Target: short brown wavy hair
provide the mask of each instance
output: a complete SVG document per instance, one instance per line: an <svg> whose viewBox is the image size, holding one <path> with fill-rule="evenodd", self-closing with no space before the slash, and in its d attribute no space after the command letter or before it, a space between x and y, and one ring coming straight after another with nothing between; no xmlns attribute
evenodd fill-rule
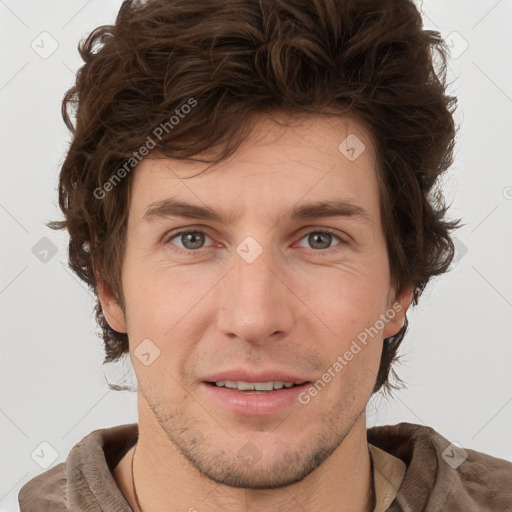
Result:
<svg viewBox="0 0 512 512"><path fill-rule="evenodd" d="M157 139L155 150L170 158L218 163L234 153L250 132L249 120L256 114L284 111L292 116L347 113L356 117L370 133L378 156L381 209L393 283L398 293L412 285L414 305L430 279L447 271L455 253L450 233L460 222L446 220L447 207L436 181L452 164L456 129L453 117L457 99L446 94L447 46L438 32L423 29L421 14L411 0L135 0L122 3L115 24L97 27L77 47L84 62L62 103L62 117L74 136L60 172L59 204L66 220L48 223L51 228L69 230L69 263L72 270L96 292L99 280L109 287L124 310L121 276L130 194L131 172L99 200L97 192L147 141L156 128L169 120L178 108L193 97L197 103L191 113ZM104 362L115 361L128 351L128 335L114 331L107 323L97 299L96 318L102 332L106 354ZM389 374L408 324L407 319L398 334L385 340L374 392L384 385L389 389ZM214 147L219 149L210 160L192 158ZM70 116L76 116L75 127Z"/></svg>

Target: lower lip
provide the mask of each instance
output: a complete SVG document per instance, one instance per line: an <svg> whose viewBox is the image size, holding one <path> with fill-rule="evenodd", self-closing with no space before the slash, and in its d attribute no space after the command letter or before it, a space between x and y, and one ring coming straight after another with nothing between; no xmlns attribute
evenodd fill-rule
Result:
<svg viewBox="0 0 512 512"><path fill-rule="evenodd" d="M203 382L201 385L207 395L214 401L231 410L236 413L251 416L269 415L280 411L294 404L300 403L298 399L300 393L306 389L309 383L264 393L248 393L223 387L219 387Z"/></svg>

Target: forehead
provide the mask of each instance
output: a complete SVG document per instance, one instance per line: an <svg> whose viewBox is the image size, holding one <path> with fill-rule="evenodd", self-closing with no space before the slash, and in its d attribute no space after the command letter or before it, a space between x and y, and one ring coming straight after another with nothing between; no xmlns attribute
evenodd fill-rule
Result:
<svg viewBox="0 0 512 512"><path fill-rule="evenodd" d="M181 199L190 203L225 211L228 216L235 208L238 215L244 210L253 215L261 216L270 209L275 210L281 204L288 209L299 203L338 200L365 204L367 210L374 210L378 201L377 166L376 157L371 139L365 128L353 118L343 117L312 116L307 118L293 119L291 124L279 124L267 117L257 118L249 138L245 140L237 151L227 159L216 164L170 159L154 153L137 166L132 187L130 214L134 213L138 219L142 219L149 208L158 202L170 197ZM289 122L289 118L283 118L285 123Z"/></svg>

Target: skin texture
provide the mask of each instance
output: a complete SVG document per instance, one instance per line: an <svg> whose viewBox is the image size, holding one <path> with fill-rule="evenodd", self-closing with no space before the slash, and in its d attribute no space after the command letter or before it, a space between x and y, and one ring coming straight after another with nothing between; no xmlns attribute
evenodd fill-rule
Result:
<svg viewBox="0 0 512 512"><path fill-rule="evenodd" d="M313 116L284 127L267 117L258 118L252 135L233 156L196 177L208 164L152 157L141 162L135 172L129 212L126 251L122 270L126 317L110 292L100 286L100 298L107 321L115 329L129 334L131 357L138 382L139 440L134 461L136 489L143 510L189 511L299 511L366 511L372 508L371 470L366 438L365 411L377 374L384 337L393 336L401 327L411 299L411 289L397 298L391 284L384 233L381 224L375 154L368 133L355 119ZM251 417L236 413L208 400L200 380L213 372L239 368L257 371L265 368L280 369L315 383L350 347L359 334L374 324L395 303L402 309L307 404L295 403L276 413ZM229 223L171 217L142 220L148 205L169 197L208 207L232 217ZM288 220L284 214L298 203L345 199L367 210L369 220L353 217L325 217L318 219ZM337 147L350 134L355 134L367 147L354 162L349 160ZM235 250L250 235L262 247L262 253L249 265ZM133 353L145 338L159 348L161 354L147 367ZM116 475L131 505L129 453L119 466ZM236 455L250 441L262 457L249 467ZM206 232L194 240L175 235L184 226ZM334 235L308 236L334 229Z"/></svg>

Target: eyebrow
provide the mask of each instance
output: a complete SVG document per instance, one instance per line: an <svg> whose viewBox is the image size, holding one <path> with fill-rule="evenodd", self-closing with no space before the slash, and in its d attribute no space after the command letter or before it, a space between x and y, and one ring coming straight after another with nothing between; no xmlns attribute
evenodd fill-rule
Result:
<svg viewBox="0 0 512 512"><path fill-rule="evenodd" d="M225 224L229 224L233 222L237 212L233 212L228 216L221 212L216 211L207 206L202 206L196 205L172 198L168 198L151 203L146 209L142 219L146 221L150 221L157 218L180 217L194 219L213 221ZM291 220L307 220L328 217L344 217L364 221L371 224L371 217L365 209L347 200L328 200L330 201L310 202L297 205L288 211L285 217Z"/></svg>

